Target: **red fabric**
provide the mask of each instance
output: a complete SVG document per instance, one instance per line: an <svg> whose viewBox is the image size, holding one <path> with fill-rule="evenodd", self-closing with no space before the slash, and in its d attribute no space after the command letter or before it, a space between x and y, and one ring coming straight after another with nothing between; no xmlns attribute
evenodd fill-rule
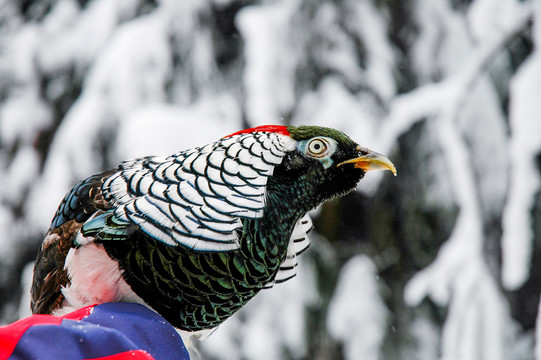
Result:
<svg viewBox="0 0 541 360"><path fill-rule="evenodd" d="M93 309L96 304L81 308L77 310L63 316L62 315L62 319L75 320L80 320L90 315L91 314Z"/></svg>
<svg viewBox="0 0 541 360"><path fill-rule="evenodd" d="M224 137L225 138L226 138L237 135L246 133L261 132L271 132L278 133L280 134L289 136L290 134L286 126L276 125L264 125L256 127L239 131Z"/></svg>
<svg viewBox="0 0 541 360"><path fill-rule="evenodd" d="M58 325L62 322L62 317L56 317L48 315L35 315L20 320L7 326L0 326L0 339L3 339L0 343L0 360L8 359L22 336L30 327L38 325Z"/></svg>
<svg viewBox="0 0 541 360"><path fill-rule="evenodd" d="M89 359L87 360L142 360L154 360L154 359L151 355L146 352L142 350L132 350L134 351L130 351L104 357Z"/></svg>
<svg viewBox="0 0 541 360"><path fill-rule="evenodd" d="M0 360L6 360L13 351L22 336L30 327L38 325L59 325L63 319L80 320L90 314L94 305L92 305L77 310L62 317L57 317L49 315L36 314L24 319L22 319L8 326L0 326L0 337L2 340L0 343Z"/></svg>

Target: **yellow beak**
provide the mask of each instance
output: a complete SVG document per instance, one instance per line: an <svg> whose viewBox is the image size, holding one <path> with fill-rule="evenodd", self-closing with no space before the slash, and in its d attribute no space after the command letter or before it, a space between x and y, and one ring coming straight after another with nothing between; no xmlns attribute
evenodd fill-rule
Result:
<svg viewBox="0 0 541 360"><path fill-rule="evenodd" d="M395 176L398 174L394 165L388 158L383 155L365 148L359 148L365 154L356 158L350 159L338 164L337 167L347 164L354 164L355 167L363 169L364 171L377 170L388 170L392 172Z"/></svg>

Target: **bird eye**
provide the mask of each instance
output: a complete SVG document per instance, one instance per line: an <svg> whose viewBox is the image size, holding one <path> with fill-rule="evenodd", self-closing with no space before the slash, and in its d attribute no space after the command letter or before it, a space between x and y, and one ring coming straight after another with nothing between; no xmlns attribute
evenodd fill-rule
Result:
<svg viewBox="0 0 541 360"><path fill-rule="evenodd" d="M328 143L325 139L319 138L315 138L310 141L307 145L307 154L311 156L317 157L321 157L325 156L328 152L329 148L329 144Z"/></svg>

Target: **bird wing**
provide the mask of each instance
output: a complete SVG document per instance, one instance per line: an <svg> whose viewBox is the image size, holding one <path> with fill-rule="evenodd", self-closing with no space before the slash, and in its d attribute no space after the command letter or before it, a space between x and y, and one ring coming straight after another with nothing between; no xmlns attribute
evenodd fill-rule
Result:
<svg viewBox="0 0 541 360"><path fill-rule="evenodd" d="M33 313L49 313L58 307L63 298L61 294L61 288L69 282L68 276L64 266L68 251L73 247L76 236L82 226L93 214L107 211L111 205L104 199L101 188L106 178L114 172L110 171L92 176L78 183L64 198L57 211L47 234L38 251L38 255L34 268L34 276L31 291L32 300L31 305Z"/></svg>
<svg viewBox="0 0 541 360"><path fill-rule="evenodd" d="M170 245L182 245L198 251L221 251L239 249L237 230L242 228L241 219L262 218L266 199L266 184L275 167L281 163L286 152L294 149L295 141L289 137L278 133L258 132L231 136L201 148L196 148L166 157L147 157L123 163L118 171L105 181L103 189L107 199L114 204L114 209L90 219L82 228L83 237L76 239L79 245L96 238L102 240L126 239L136 227L151 237Z"/></svg>

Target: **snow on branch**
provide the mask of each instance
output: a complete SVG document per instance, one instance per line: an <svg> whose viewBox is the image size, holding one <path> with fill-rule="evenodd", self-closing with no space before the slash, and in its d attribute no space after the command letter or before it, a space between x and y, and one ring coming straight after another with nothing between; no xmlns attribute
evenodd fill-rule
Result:
<svg viewBox="0 0 541 360"><path fill-rule="evenodd" d="M452 74L441 82L428 84L402 96L394 102L389 116L384 124L384 130L379 133L386 138L381 142L390 147L402 133L406 131L416 122L424 118L437 122L440 145L444 155L451 180L454 194L460 211L453 233L432 265L420 272L410 283L406 290L406 301L412 305L418 304L424 296L431 294L439 302L443 304L448 303L449 295L444 289L451 286L457 275L456 270L461 269L465 260L481 259L480 254L483 237L482 230L482 223L474 174L467 147L460 131L457 121L474 84L486 71L491 61L527 24L531 15L529 7L524 6L512 23L506 28L494 33L483 42L478 44L460 71ZM383 146L383 151L390 151Z"/></svg>
<svg viewBox="0 0 541 360"><path fill-rule="evenodd" d="M488 67L494 59L496 54L501 53L509 42L513 40L519 33L525 29L532 17L532 8L527 4L522 6L516 5L520 9L515 15L514 21L509 21L507 28L501 28L476 46L460 70L437 83L427 83L407 93L399 95L392 101L389 113L383 124L380 133L380 150L385 153L389 153L392 147L397 143L397 139L417 122L426 118L432 117L447 113L452 117L456 116L477 80L486 73Z"/></svg>
<svg viewBox="0 0 541 360"><path fill-rule="evenodd" d="M482 209L480 203L480 190L476 182L474 163L459 120L463 117L466 105L475 92L474 86L486 73L492 61L529 23L532 14L530 6L516 4L514 18L485 36L476 43L461 67L452 71L439 83L429 83L397 98L392 104L390 112L380 131L382 138L380 149L387 153L396 142L397 138L419 120L426 119L434 123L450 181L454 198L460 211L451 235L432 264L418 273L408 284L405 290L405 300L409 305L417 305L427 296L442 306L449 306L449 315L444 327L442 357L452 359L475 359L480 352L487 359L503 359L506 349L486 346L489 344L502 344L508 330L502 325L508 314L504 311L499 311L498 326L491 326L488 317L492 316L484 310L488 303L498 308L504 308L504 300L498 294L495 281L485 264L482 251L484 242ZM484 334L482 340L479 334Z"/></svg>
<svg viewBox="0 0 541 360"><path fill-rule="evenodd" d="M531 211L535 199L535 195L541 187L541 180L535 159L541 150L541 105L538 100L541 93L541 85L539 79L541 79L541 25L537 20L534 24L534 52L518 71L512 80L510 88L510 119L511 135L508 152L512 155L508 201L504 209L503 222L502 253L503 257L502 280L505 287L511 290L516 289L523 285L528 278L531 258L533 237ZM536 11L536 18L541 19L541 5L538 1Z"/></svg>

